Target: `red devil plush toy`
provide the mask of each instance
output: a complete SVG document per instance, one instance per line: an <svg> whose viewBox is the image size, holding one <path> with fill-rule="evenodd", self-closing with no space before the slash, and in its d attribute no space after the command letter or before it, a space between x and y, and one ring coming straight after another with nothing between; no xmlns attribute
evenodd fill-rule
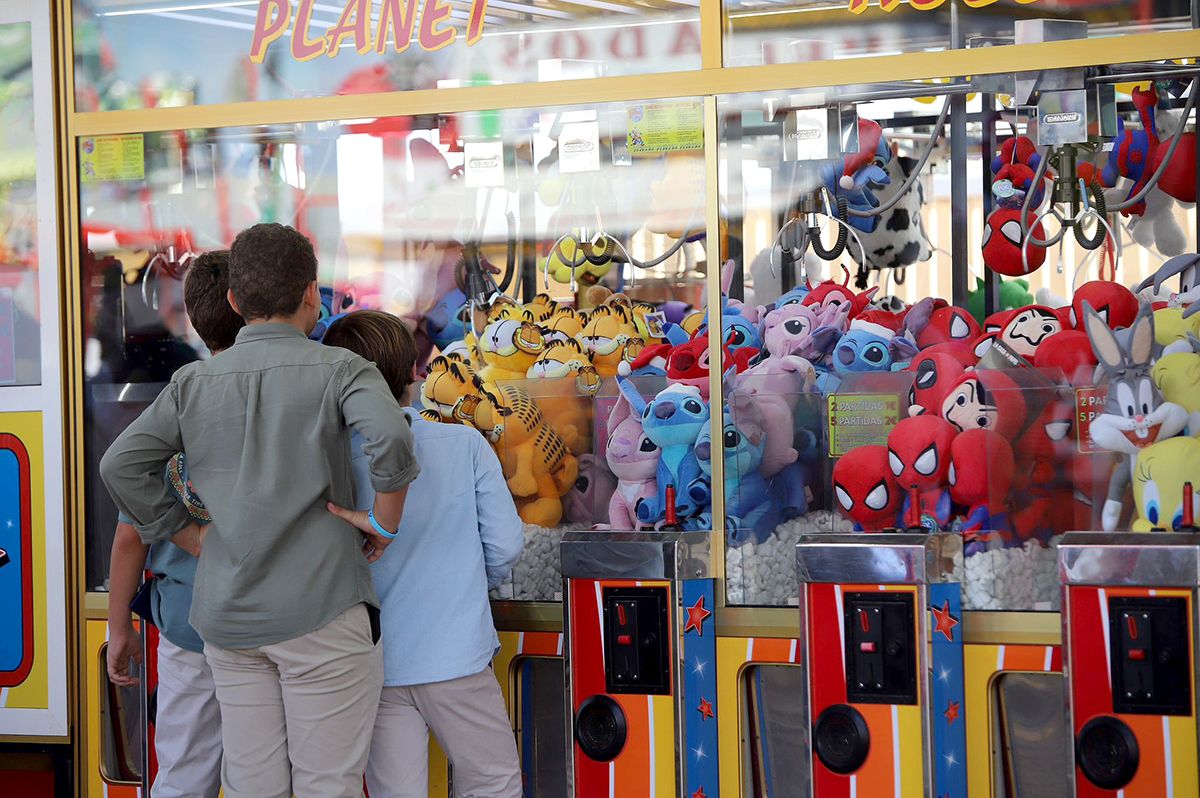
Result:
<svg viewBox="0 0 1200 798"><path fill-rule="evenodd" d="M1036 216L1031 210L1026 216L1029 227L1031 240L1026 248L1027 269L1022 259L1021 214L1019 209L996 207L985 221L982 238L983 261L987 267L1000 274L1012 277L1022 276L1037 270L1045 263L1046 248L1037 245L1036 241L1046 239L1041 222L1034 224Z"/></svg>
<svg viewBox="0 0 1200 798"><path fill-rule="evenodd" d="M903 419L894 427L888 437L888 465L900 488L904 492L903 521L905 527L923 528L931 532L946 528L951 520L951 500L946 488L950 459L950 446L957 432L949 422L937 416L927 414Z"/></svg>
<svg viewBox="0 0 1200 798"><path fill-rule="evenodd" d="M964 509L956 524L964 536L964 553L968 555L984 549L986 541L983 533L994 532L1006 533L1009 529L1006 504L1013 480L1015 467L1012 448L1004 436L988 429L971 429L956 436L951 444L950 455L951 462L948 478L950 494L955 504Z"/></svg>
<svg viewBox="0 0 1200 798"><path fill-rule="evenodd" d="M888 451L886 445L858 446L840 458L834 466L832 478L834 491L839 508L845 516L854 522L856 531L876 532L896 526L902 499L902 494L888 466Z"/></svg>

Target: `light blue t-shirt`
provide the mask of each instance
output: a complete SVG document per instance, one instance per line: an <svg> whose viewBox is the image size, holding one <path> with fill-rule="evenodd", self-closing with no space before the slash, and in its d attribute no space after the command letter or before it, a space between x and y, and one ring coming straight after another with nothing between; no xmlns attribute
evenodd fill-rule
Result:
<svg viewBox="0 0 1200 798"><path fill-rule="evenodd" d="M503 582L524 548L522 525L496 456L479 432L470 427L425 421L409 410L420 475L410 484L397 537L370 569L380 601L386 686L406 686L446 681L479 673L489 665L499 646L491 614L488 589ZM350 440L357 509L366 510L373 506L374 496L361 439L355 433Z"/></svg>
<svg viewBox="0 0 1200 798"><path fill-rule="evenodd" d="M197 653L203 653L203 641L188 620L191 607L198 560L189 553L169 542L151 544L145 568L154 574L151 590L151 603L153 622L163 636L180 648ZM181 452L167 464L165 477L187 509L192 519L204 526L212 520L202 502L190 490L184 456ZM118 512L118 522L136 525L132 519Z"/></svg>

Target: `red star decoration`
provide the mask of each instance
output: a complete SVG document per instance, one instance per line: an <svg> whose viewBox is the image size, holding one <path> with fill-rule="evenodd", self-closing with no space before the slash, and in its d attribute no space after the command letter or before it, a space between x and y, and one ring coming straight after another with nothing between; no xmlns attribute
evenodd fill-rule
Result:
<svg viewBox="0 0 1200 798"><path fill-rule="evenodd" d="M951 724L960 717L960 704L957 702L950 701L947 709L944 714L948 724Z"/></svg>
<svg viewBox="0 0 1200 798"><path fill-rule="evenodd" d="M953 628L959 624L959 621L953 617L949 610L947 599L940 610L936 607L931 607L931 610L935 617L935 633L939 632L943 634L947 640L954 642L954 637Z"/></svg>
<svg viewBox="0 0 1200 798"><path fill-rule="evenodd" d="M711 702L706 699L701 699L700 704L697 709L705 720L714 718L715 714Z"/></svg>
<svg viewBox="0 0 1200 798"><path fill-rule="evenodd" d="M698 599L695 605L686 609L687 615L687 620L684 630L685 636L688 631L695 629L699 637L703 635L703 624L706 619L710 617L712 613L704 607L705 598L702 594Z"/></svg>
<svg viewBox="0 0 1200 798"><path fill-rule="evenodd" d="M691 798L707 798L707 797L702 786L692 793Z"/></svg>

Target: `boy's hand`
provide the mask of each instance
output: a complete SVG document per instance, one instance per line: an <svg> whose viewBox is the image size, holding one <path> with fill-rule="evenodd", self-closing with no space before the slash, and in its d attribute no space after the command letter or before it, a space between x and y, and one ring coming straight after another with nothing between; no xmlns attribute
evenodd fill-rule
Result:
<svg viewBox="0 0 1200 798"><path fill-rule="evenodd" d="M336 516L348 522L360 531L364 536L363 551L369 562L374 562L379 559L392 540L378 534L368 519L368 511L355 511L340 507L331 502L327 502L327 510Z"/></svg>
<svg viewBox="0 0 1200 798"><path fill-rule="evenodd" d="M171 538L172 543L198 559L201 553L204 538L206 534L206 528L194 522L175 533Z"/></svg>
<svg viewBox="0 0 1200 798"><path fill-rule="evenodd" d="M136 685L140 682L131 672L130 663L131 658L140 666L144 660L140 635L130 622L123 625L110 625L107 653L107 671L111 682L115 685L125 687Z"/></svg>

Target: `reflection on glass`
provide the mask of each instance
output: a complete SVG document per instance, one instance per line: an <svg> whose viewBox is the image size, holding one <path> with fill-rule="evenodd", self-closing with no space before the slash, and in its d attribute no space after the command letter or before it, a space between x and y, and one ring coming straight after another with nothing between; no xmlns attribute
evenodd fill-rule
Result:
<svg viewBox="0 0 1200 798"><path fill-rule="evenodd" d="M756 664L746 668L741 675L745 697L746 712L743 741L744 780L741 794L758 798L790 798L807 795L809 791L809 770L805 765L811 757L809 724L805 717L803 697L807 690L802 669L791 665Z"/></svg>
<svg viewBox="0 0 1200 798"><path fill-rule="evenodd" d="M725 64L739 66L844 59L950 49L952 45L952 10L957 13L957 26L964 44L1012 44L1018 22L1045 18L1077 21L1087 25L1087 36L1104 36L1190 28L1190 7L1187 0L1154 0L1142 3L1065 3L1043 0L799 0L726 0Z"/></svg>
<svg viewBox="0 0 1200 798"><path fill-rule="evenodd" d="M125 784L140 784L142 780L144 716L141 685L119 687L109 682L106 665L107 644L100 647L99 658L100 698L100 770L102 778L108 783Z"/></svg>
<svg viewBox="0 0 1200 798"><path fill-rule="evenodd" d="M633 524L609 517L622 472L606 446L616 376L636 374L642 352L664 344L669 326L700 323L704 280L703 127L699 101L680 100L415 118L388 118L80 139L84 301L86 305L85 412L89 474L114 437L150 403L179 366L208 356L182 311L181 281L193 254L228 245L239 230L262 220L292 224L315 243L326 310L319 331L334 317L361 307L386 310L404 318L417 339L423 383L416 409L429 421L471 424L493 445L526 528L526 554L497 598L555 600L559 593L558 542L566 528ZM88 479L89 589L103 589L115 510L95 477Z"/></svg>
<svg viewBox="0 0 1200 798"><path fill-rule="evenodd" d="M699 9L696 0L670 0L650 6L623 0L576 0L568 4L536 0L225 0L179 4L163 0L88 0L74 4L76 108L86 111L207 104L474 85L488 85L689 70L700 66Z"/></svg>
<svg viewBox="0 0 1200 798"><path fill-rule="evenodd" d="M28 23L0 24L0 386L39 384L41 379L37 235L37 183L34 126L34 94L31 27Z"/></svg>

